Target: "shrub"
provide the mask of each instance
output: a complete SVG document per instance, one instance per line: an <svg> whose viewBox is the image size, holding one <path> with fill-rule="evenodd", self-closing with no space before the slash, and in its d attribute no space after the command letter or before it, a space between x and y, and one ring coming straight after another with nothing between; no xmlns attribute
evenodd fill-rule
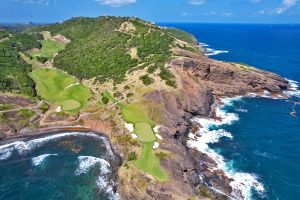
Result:
<svg viewBox="0 0 300 200"><path fill-rule="evenodd" d="M126 90L129 90L130 88L131 87L127 85L123 88Z"/></svg>
<svg viewBox="0 0 300 200"><path fill-rule="evenodd" d="M122 96L122 93L120 92L116 92L112 95L117 98Z"/></svg>
<svg viewBox="0 0 300 200"><path fill-rule="evenodd" d="M129 152L127 158L128 161L133 161L137 159L137 156L135 152Z"/></svg>
<svg viewBox="0 0 300 200"><path fill-rule="evenodd" d="M102 100L103 104L106 104L104 105L108 104L109 100L107 97L102 97Z"/></svg>
<svg viewBox="0 0 300 200"><path fill-rule="evenodd" d="M151 74L152 74L156 71L158 67L155 65L148 67L147 72Z"/></svg>
<svg viewBox="0 0 300 200"><path fill-rule="evenodd" d="M38 56L37 59L39 62L44 63L49 59L47 58L42 56Z"/></svg>
<svg viewBox="0 0 300 200"><path fill-rule="evenodd" d="M132 97L134 94L133 93L129 93L125 96L128 98Z"/></svg>
<svg viewBox="0 0 300 200"><path fill-rule="evenodd" d="M148 76L148 75L144 75L142 76L138 79L142 80L143 84L147 86L152 84L153 82L154 84L154 79Z"/></svg>

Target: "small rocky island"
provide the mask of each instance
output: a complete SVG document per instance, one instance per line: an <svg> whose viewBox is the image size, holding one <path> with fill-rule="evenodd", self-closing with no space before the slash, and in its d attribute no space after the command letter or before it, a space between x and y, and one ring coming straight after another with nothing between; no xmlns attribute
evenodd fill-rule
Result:
<svg viewBox="0 0 300 200"><path fill-rule="evenodd" d="M56 131L92 131L107 135L115 151L122 159L116 178L117 182L116 190L121 199L185 199L226 199L230 198L243 199L243 194L233 190L230 184L232 179L216 167L217 163L207 155L188 145L189 133L197 134L202 125L190 121L195 117L220 120L215 109L222 104L221 98L253 95L285 98L284 91L291 89L289 82L278 75L243 64L218 61L208 58L194 37L188 33L174 28L160 27L136 18L116 17L101 17L97 18L73 18L65 22L42 26L29 27L22 32L14 32L7 29L0 30L0 131L1 143Z"/></svg>

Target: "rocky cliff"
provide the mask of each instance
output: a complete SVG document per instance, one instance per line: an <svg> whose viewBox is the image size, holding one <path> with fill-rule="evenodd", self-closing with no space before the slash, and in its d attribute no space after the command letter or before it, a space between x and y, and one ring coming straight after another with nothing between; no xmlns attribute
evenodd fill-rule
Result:
<svg viewBox="0 0 300 200"><path fill-rule="evenodd" d="M170 173L170 180L168 184L160 184L154 183L147 186L147 193L143 198L139 195L124 193L121 192L123 199L187 199L190 197L196 197L200 199L210 198L221 199L228 199L227 195L231 194L230 180L222 171L218 170L212 171L208 170L209 166L213 166L217 164L206 155L187 147L187 133L191 131L197 132L198 126L191 124L190 120L194 117L215 117L214 107L220 103L220 97L226 97L243 96L253 93L260 95L267 94L271 96L283 96L283 91L288 89L289 86L287 81L278 75L241 64L220 62L209 58L200 53L195 54L181 50L176 52L179 56L171 61L168 68L176 74L179 84L178 94L162 90L156 90L144 95L147 100L156 104L163 105L160 111L162 118L160 122L161 126L160 133L164 139L160 147L176 156L162 162L162 167ZM212 186L225 194L217 194L206 189ZM200 179L199 174L201 174L202 180ZM124 184L123 180L120 182Z"/></svg>

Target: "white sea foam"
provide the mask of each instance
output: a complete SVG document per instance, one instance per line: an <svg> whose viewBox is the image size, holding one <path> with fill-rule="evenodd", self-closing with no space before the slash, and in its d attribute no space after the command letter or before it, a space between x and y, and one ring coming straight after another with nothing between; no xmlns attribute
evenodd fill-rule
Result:
<svg viewBox="0 0 300 200"><path fill-rule="evenodd" d="M109 199L115 200L120 198L118 194L114 192L113 187L114 183L113 182L109 180L108 176L111 171L110 169L110 165L107 161L103 159L90 156L79 156L78 159L79 164L78 167L75 172L75 175L81 175L87 173L94 167L99 166L100 168L100 173L96 183L99 190L104 192L108 195Z"/></svg>
<svg viewBox="0 0 300 200"><path fill-rule="evenodd" d="M32 158L32 162L33 166L38 166L42 164L43 164L43 163L47 157L52 156L57 156L57 154L45 154Z"/></svg>
<svg viewBox="0 0 300 200"><path fill-rule="evenodd" d="M99 164L101 168L101 173L105 174L109 172L110 171L109 169L110 165L107 161L103 159L90 156L79 156L78 159L79 164L78 167L75 172L75 175L80 175L86 173L88 173L92 167L93 167L97 164Z"/></svg>
<svg viewBox="0 0 300 200"><path fill-rule="evenodd" d="M208 47L211 46L205 43L199 43L201 47Z"/></svg>
<svg viewBox="0 0 300 200"><path fill-rule="evenodd" d="M225 53L229 53L229 51L223 50L216 50L212 48L208 48L210 45L203 43L199 43L199 44L205 51L205 55L208 56L212 56Z"/></svg>
<svg viewBox="0 0 300 200"><path fill-rule="evenodd" d="M225 50L217 50L209 48L206 49L206 54L205 55L210 56L219 55L217 54L229 53L229 51Z"/></svg>
<svg viewBox="0 0 300 200"><path fill-rule="evenodd" d="M232 105L233 101L239 100L241 98L226 98L221 101L225 104L217 108L216 111L216 116L222 120L207 119L205 118L197 118L193 120L197 122L202 126L196 134L190 133L189 136L190 140L188 142L189 147L198 149L201 152L206 154L216 162L217 166L213 168L209 168L210 171L218 170L221 169L227 176L233 180L230 184L233 190L231 194L234 198L240 199L241 198L247 200L251 199L251 192L254 188L261 196L264 192L264 186L259 182L257 177L255 175L236 171L230 167L223 157L214 150L210 148L208 144L215 143L219 142L220 138L225 137L232 139L232 134L222 129L212 130L213 127L217 127L225 124L229 125L238 120L238 115L234 113L228 113L224 111L224 107Z"/></svg>
<svg viewBox="0 0 300 200"><path fill-rule="evenodd" d="M7 144L0 146L0 160L5 160L10 158L13 154L13 152L16 152L22 155L23 154L29 152L33 149L42 145L49 141L58 139L69 136L83 136L94 137L100 139L102 139L104 144L106 145L109 155L113 155L113 153L110 145L106 138L97 135L92 133L71 132L67 133L62 133L54 135L47 136L45 137L27 141L19 141Z"/></svg>
<svg viewBox="0 0 300 200"><path fill-rule="evenodd" d="M299 97L300 99L300 95L299 84L297 81L293 81L293 80L286 79L289 83L290 88L289 89L289 90L284 92L286 95L291 96Z"/></svg>

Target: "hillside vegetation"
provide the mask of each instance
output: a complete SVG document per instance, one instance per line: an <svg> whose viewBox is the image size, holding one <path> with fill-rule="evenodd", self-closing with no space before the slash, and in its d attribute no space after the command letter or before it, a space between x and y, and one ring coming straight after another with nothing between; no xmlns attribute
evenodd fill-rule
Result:
<svg viewBox="0 0 300 200"><path fill-rule="evenodd" d="M54 67L61 69L81 79L89 79L95 77L101 83L111 79L116 83L120 83L126 78L126 73L130 70L141 69L147 67L152 67L152 72L159 68L164 71L165 65L171 58L171 50L175 46L175 37L179 36L182 40L191 44L194 42L193 37L186 33L170 29L160 28L149 23L136 18L116 17L100 17L98 18L75 18L62 23L36 28L33 31L50 31L53 35L60 34L71 40L71 43L67 44L65 50L61 51L58 56L54 58ZM165 80L172 86L175 86L173 77L169 76L169 79ZM138 51L133 56L133 51Z"/></svg>
<svg viewBox="0 0 300 200"><path fill-rule="evenodd" d="M25 52L28 50L41 47L39 40L42 36L39 34L32 35L21 33L9 33L1 31L0 34L2 38L7 38L0 41L0 91L5 92L12 92L24 94L30 96L34 96L35 94L34 83L29 74L31 70L31 65L27 64L22 58L18 52Z"/></svg>

